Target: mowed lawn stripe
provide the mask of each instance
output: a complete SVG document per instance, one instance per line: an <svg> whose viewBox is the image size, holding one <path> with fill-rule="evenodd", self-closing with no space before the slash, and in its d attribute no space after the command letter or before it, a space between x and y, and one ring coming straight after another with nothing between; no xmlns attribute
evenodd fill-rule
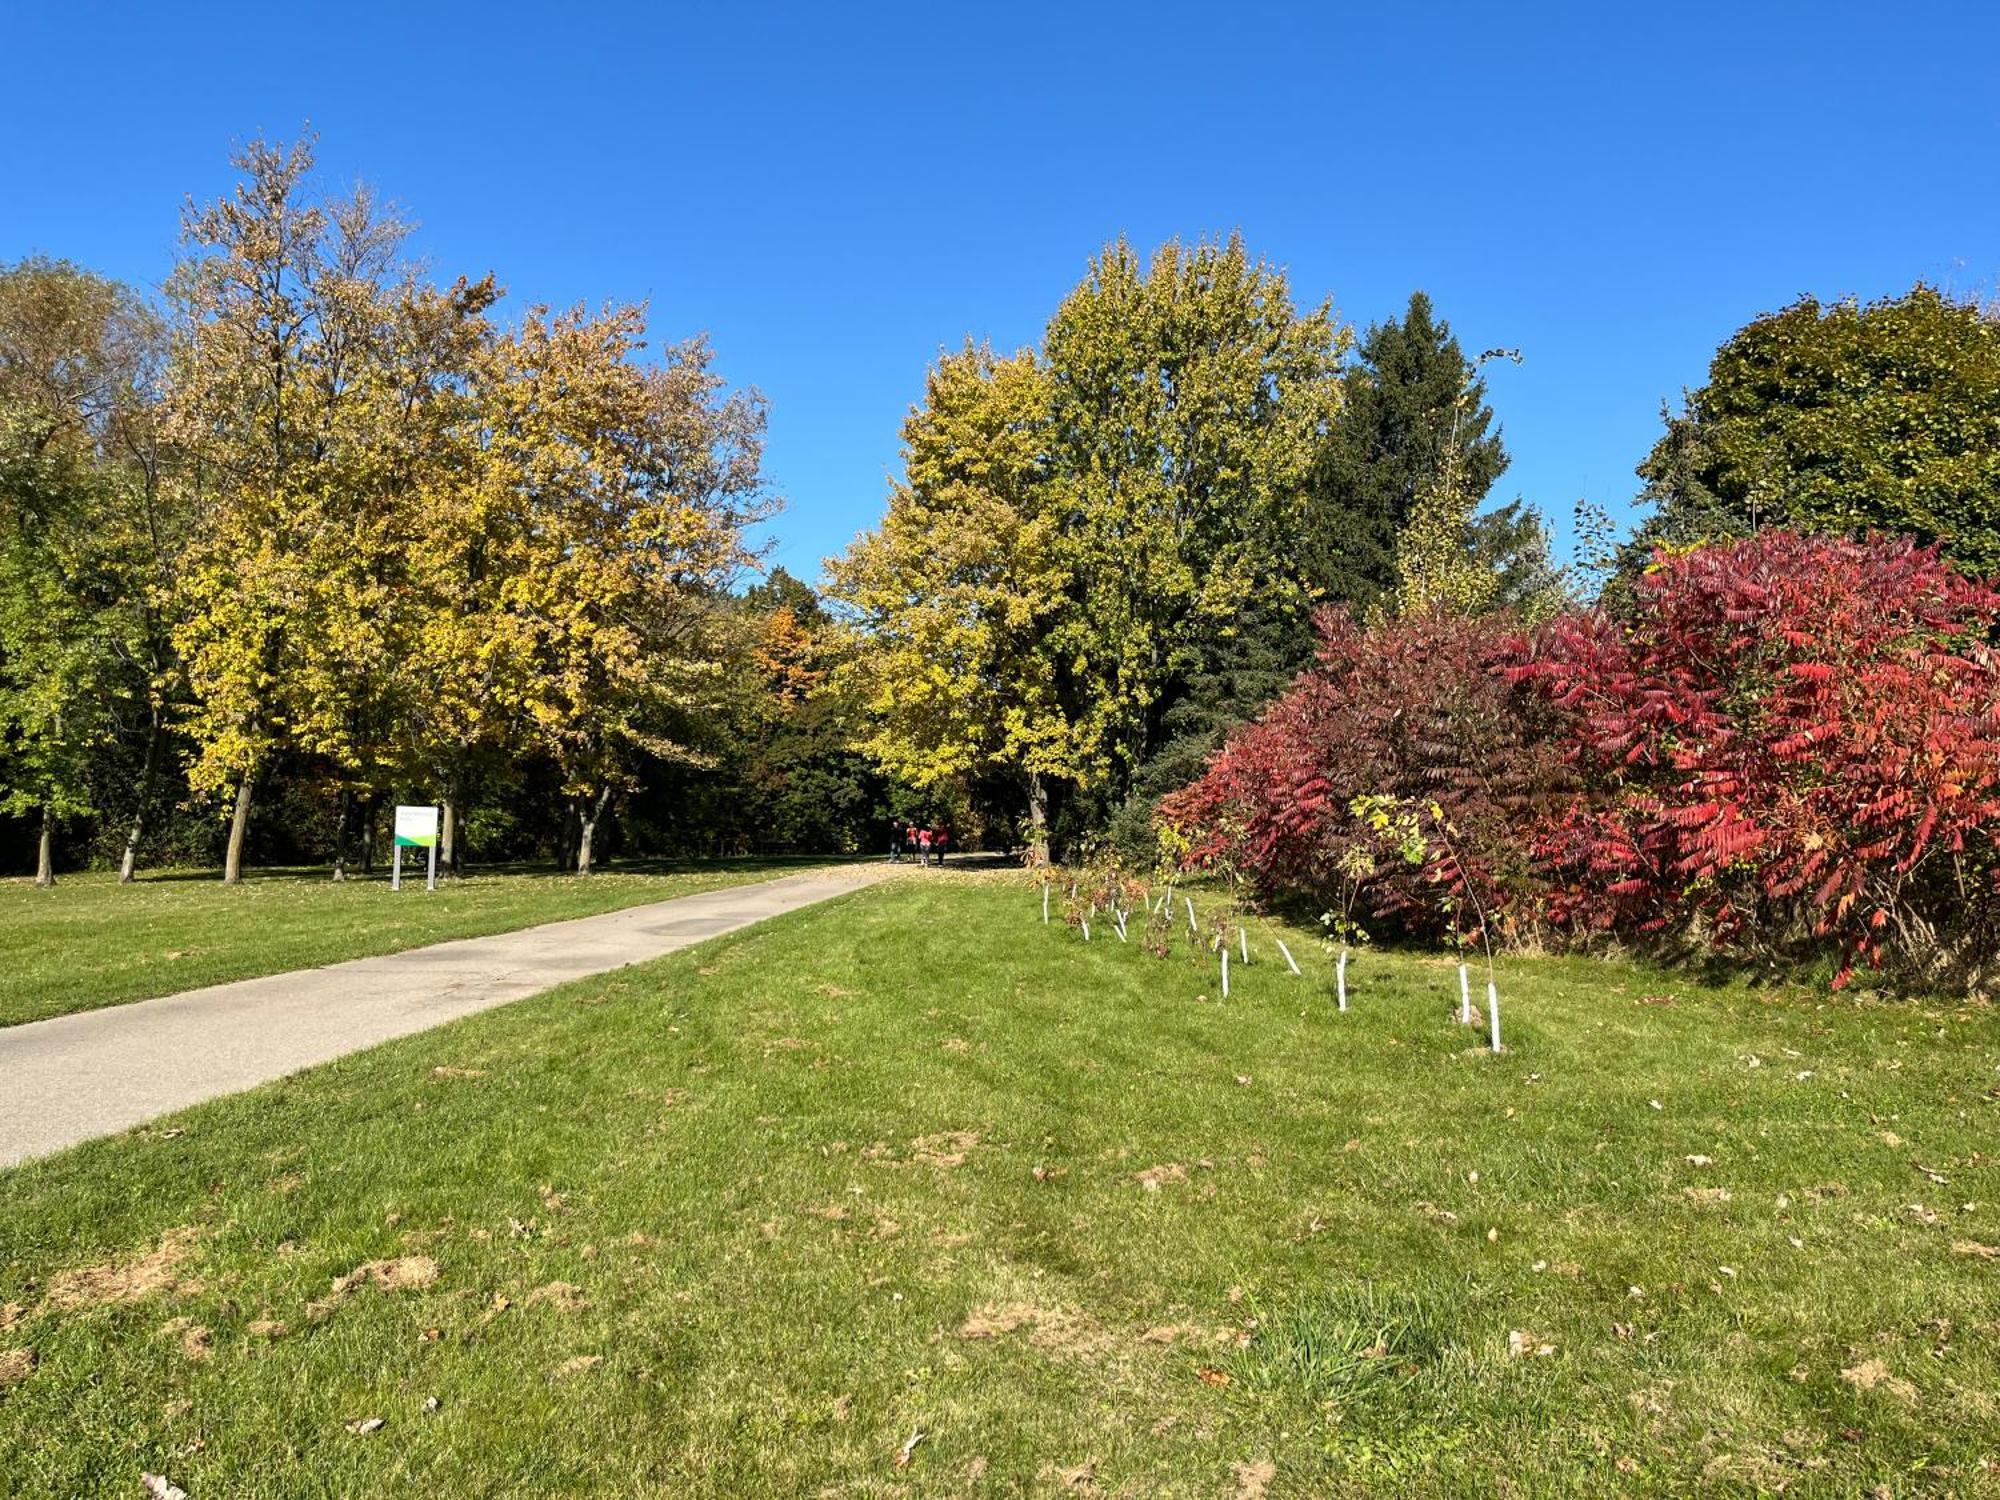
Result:
<svg viewBox="0 0 2000 1500"><path fill-rule="evenodd" d="M1991 1136L2000 1042L1987 1012L1715 986L1631 965L1523 960L1502 966L1512 1046L1494 1059L1448 1022L1452 968L1422 955L1364 955L1349 974L1354 1010L1335 1015L1323 956L1290 978L1258 925L1223 1006L1209 965L1040 925L1036 894L1015 877L945 877L892 884L411 1038L0 1177L0 1351L32 1351L0 1399L0 1473L25 1493L115 1491L159 1471L199 1496L381 1492L962 1493L1306 1494L1667 1493L1691 1488L1976 1491L1996 1430Z"/></svg>

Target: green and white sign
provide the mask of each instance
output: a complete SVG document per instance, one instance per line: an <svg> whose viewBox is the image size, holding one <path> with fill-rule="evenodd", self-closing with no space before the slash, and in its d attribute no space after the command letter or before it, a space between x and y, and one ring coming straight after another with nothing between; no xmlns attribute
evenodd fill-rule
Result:
<svg viewBox="0 0 2000 1500"><path fill-rule="evenodd" d="M394 831L394 844L399 847L429 848L437 844L439 833L439 809L434 806L399 806L395 808Z"/></svg>
<svg viewBox="0 0 2000 1500"><path fill-rule="evenodd" d="M437 851L439 835L439 809L435 806L409 806L399 805L395 808L391 879L391 889L400 891L402 851L406 848L421 848L428 851L427 889L435 891Z"/></svg>

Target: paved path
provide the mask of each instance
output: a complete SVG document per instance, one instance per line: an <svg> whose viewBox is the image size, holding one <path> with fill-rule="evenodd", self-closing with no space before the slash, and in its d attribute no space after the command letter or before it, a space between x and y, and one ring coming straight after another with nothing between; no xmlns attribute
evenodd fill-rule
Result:
<svg viewBox="0 0 2000 1500"><path fill-rule="evenodd" d="M567 981L661 956L705 939L872 884L888 871L879 864L834 867L521 930L188 991L180 994L0 1029L0 1168L53 1151L391 1039L528 996Z"/></svg>

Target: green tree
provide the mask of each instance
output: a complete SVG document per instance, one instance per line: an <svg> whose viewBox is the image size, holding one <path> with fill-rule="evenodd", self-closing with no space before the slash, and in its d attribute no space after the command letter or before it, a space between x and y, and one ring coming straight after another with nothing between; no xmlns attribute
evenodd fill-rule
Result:
<svg viewBox="0 0 2000 1500"><path fill-rule="evenodd" d="M38 259L0 270L0 766L0 810L40 814L38 882L54 883L53 836L60 819L93 811L93 753L118 732L121 695L151 701L156 728L163 673L152 564L173 543L153 505L158 470L150 406L157 323L126 288L65 263ZM151 530L135 536L134 525L142 513Z"/></svg>
<svg viewBox="0 0 2000 1500"><path fill-rule="evenodd" d="M1272 641L1300 641L1312 598L1297 557L1306 476L1341 406L1339 367L1348 339L1326 304L1298 312L1283 271L1250 257L1239 237L1223 242L1164 246L1147 265L1122 241L1108 248L1058 310L1044 339L1051 391L1046 477L1071 599L1055 634L1062 689L1079 732L1080 769L1108 809L1128 799L1136 773L1187 729L1177 718L1218 719L1223 701L1190 706L1200 687L1215 687L1240 660L1246 624L1266 634L1251 656L1284 651Z"/></svg>
<svg viewBox="0 0 2000 1500"><path fill-rule="evenodd" d="M1960 565L1982 575L2000 571L2000 321L1990 311L1920 284L1903 296L1863 304L1853 300L1824 305L1809 296L1743 327L1717 350L1706 384L1687 397L1683 414L1664 414L1666 430L1638 469L1654 511L1627 554L1627 568L1641 567L1655 545L1678 547L1776 525L1812 532L1900 531L1937 544Z"/></svg>
<svg viewBox="0 0 2000 1500"><path fill-rule="evenodd" d="M1449 556L1461 551L1458 531L1472 520L1509 461L1482 378L1425 292L1412 292L1404 317L1369 326L1344 380L1344 398L1309 473L1305 535L1308 576L1325 599L1363 610L1399 585L1398 552L1423 498L1449 483L1449 503L1460 518L1448 524L1438 543Z"/></svg>

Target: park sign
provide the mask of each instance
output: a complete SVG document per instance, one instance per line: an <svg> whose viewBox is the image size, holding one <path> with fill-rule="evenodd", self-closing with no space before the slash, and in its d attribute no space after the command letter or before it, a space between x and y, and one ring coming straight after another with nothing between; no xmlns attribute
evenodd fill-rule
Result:
<svg viewBox="0 0 2000 1500"><path fill-rule="evenodd" d="M429 848L437 842L439 829L439 809L434 806L399 806L395 808L394 841L398 847L414 847Z"/></svg>
<svg viewBox="0 0 2000 1500"><path fill-rule="evenodd" d="M437 846L439 833L439 809L435 806L400 806L395 807L391 890L400 890L401 860L404 847L428 849L428 864L427 889L435 890Z"/></svg>

